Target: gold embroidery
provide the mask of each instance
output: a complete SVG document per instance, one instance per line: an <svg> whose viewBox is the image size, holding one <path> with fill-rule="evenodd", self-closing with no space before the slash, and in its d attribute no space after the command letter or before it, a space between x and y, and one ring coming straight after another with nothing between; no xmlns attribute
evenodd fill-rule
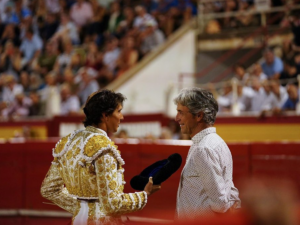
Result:
<svg viewBox="0 0 300 225"><path fill-rule="evenodd" d="M117 182L113 180L109 182L109 185L108 185L111 190L115 190L117 185L116 183Z"/></svg>
<svg viewBox="0 0 300 225"><path fill-rule="evenodd" d="M110 144L110 141L104 136L92 136L94 137L90 138L84 147L84 154L88 156L89 157L91 157L98 152L101 148L106 147Z"/></svg>
<svg viewBox="0 0 300 225"><path fill-rule="evenodd" d="M115 192L111 192L109 195L110 198L115 198L116 196Z"/></svg>
<svg viewBox="0 0 300 225"><path fill-rule="evenodd" d="M57 145L54 151L56 154L60 153L64 148L66 143L67 143L68 140L70 135L72 134L70 134L65 137L63 137Z"/></svg>

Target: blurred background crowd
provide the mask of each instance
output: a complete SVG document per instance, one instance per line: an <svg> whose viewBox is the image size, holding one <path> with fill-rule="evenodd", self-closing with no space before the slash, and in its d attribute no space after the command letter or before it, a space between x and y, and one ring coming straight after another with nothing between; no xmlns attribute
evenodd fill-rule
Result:
<svg viewBox="0 0 300 225"><path fill-rule="evenodd" d="M162 1L142 0L131 1L127 0L87 0L0 0L0 9L0 110L1 118L16 117L64 115L78 114L88 95L97 90L104 87L114 80L121 76L147 54L155 49L163 43L167 37L184 23L190 20L197 12L196 0L166 0Z"/></svg>

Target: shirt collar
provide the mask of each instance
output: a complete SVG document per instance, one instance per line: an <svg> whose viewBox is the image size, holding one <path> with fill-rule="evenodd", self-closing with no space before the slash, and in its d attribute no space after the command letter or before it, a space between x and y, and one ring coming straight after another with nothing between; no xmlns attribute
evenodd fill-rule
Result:
<svg viewBox="0 0 300 225"><path fill-rule="evenodd" d="M193 137L192 138L191 140L193 141L193 144L197 144L198 143L207 135L212 133L216 133L216 128L214 127L211 127L207 128L203 130L198 133Z"/></svg>

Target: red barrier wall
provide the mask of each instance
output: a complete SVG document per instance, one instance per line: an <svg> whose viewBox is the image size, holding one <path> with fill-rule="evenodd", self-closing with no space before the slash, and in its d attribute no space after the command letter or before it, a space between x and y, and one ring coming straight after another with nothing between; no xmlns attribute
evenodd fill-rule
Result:
<svg viewBox="0 0 300 225"><path fill-rule="evenodd" d="M48 141L38 142L12 143L0 144L0 178L1 182L0 189L0 209L41 209L58 210L58 207L42 203L48 201L40 196L40 187L52 160L51 151L54 146L56 141ZM229 144L232 153L234 166L233 180L238 188L240 179L252 176L259 176L264 175L277 177L291 178L300 187L299 177L300 167L300 143L250 143L246 144ZM163 183L161 191L150 197L149 201L144 210L135 214L135 215L151 217L162 209L171 212L175 210L176 195L181 171L185 162L189 146L165 144L154 144L141 143L137 144L117 144L125 161L125 179L127 183L125 187L125 192L133 192L129 183L131 178L139 173L147 166L158 160L166 158L171 154L177 152L181 154L183 158L183 163L181 167L170 179Z"/></svg>

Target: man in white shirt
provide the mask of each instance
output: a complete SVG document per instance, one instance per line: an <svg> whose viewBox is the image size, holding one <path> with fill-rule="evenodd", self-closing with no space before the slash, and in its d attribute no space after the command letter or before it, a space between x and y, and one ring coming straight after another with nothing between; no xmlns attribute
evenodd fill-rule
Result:
<svg viewBox="0 0 300 225"><path fill-rule="evenodd" d="M184 220L189 219L193 220L204 215L223 213L228 212L240 207L241 203L238 190L234 186L232 179L232 173L233 169L232 162L232 156L228 147L222 138L216 134L216 128L213 127L218 109L218 104L210 92L199 88L188 88L181 91L174 101L177 106L177 111L176 120L180 125L182 134L189 134L192 139L193 143L188 153L187 160L182 172L177 195L176 217L180 220Z"/></svg>
<svg viewBox="0 0 300 225"><path fill-rule="evenodd" d="M67 84L63 84L61 88L61 104L60 115L66 116L71 115L76 115L79 113L80 107L80 102L77 96L75 95L71 95L71 93L70 86Z"/></svg>

